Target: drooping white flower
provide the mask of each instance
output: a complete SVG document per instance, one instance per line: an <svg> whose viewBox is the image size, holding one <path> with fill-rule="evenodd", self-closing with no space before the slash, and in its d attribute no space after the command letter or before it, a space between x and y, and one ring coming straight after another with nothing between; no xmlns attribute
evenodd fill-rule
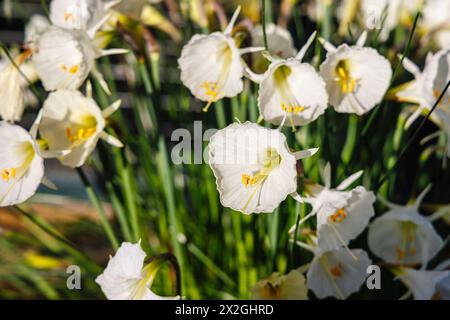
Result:
<svg viewBox="0 0 450 320"><path fill-rule="evenodd" d="M327 51L327 56L320 68L320 74L325 80L329 97L329 103L334 107L337 112L346 113L354 113L358 115L362 115L368 112L380 102L389 86L392 74L392 69L389 61L372 48L363 47L367 35L364 32L355 46L350 46L343 44L336 48L330 43L322 39L321 41Z"/></svg>
<svg viewBox="0 0 450 320"><path fill-rule="evenodd" d="M400 267L393 270L394 273L412 293L415 300L420 300L441 299L450 294L447 279L450 275L450 271L434 270L418 270L410 268Z"/></svg>
<svg viewBox="0 0 450 320"><path fill-rule="evenodd" d="M266 27L266 32L269 51L270 55L282 59L286 59L294 57L296 54L296 50L294 46L292 37L289 31L273 23L269 23ZM264 38L262 25L256 25L251 31L251 39L253 47L264 47ZM267 61L261 53L255 53L252 55L253 63L253 69L257 72L264 72L267 67Z"/></svg>
<svg viewBox="0 0 450 320"><path fill-rule="evenodd" d="M315 120L324 113L327 107L328 99L324 81L314 69L311 65L302 62L303 57L314 39L315 32L308 40L304 47L300 50L296 57L285 60L268 56L272 61L267 71L262 75L256 75L247 69L247 74L253 80L260 83L258 99L258 103L261 114L265 120L275 125L286 124L291 125L294 131L296 126L307 124Z"/></svg>
<svg viewBox="0 0 450 320"><path fill-rule="evenodd" d="M104 2L101 0L53 0L50 4L50 19L53 25L66 29L84 29L93 34L108 18L108 9L121 1L116 1Z"/></svg>
<svg viewBox="0 0 450 320"><path fill-rule="evenodd" d="M40 35L51 25L49 20L45 16L38 14L32 15L25 27L25 38L24 43L27 44L37 40Z"/></svg>
<svg viewBox="0 0 450 320"><path fill-rule="evenodd" d="M257 300L307 300L307 289L304 276L298 270L292 270L286 275L281 275L276 272L266 278L261 280L252 287L252 299Z"/></svg>
<svg viewBox="0 0 450 320"><path fill-rule="evenodd" d="M18 55L14 60L14 64L6 57L0 61L0 118L6 121L11 122L20 121L25 107L25 97L30 97L30 95L27 91L28 84L27 79L31 82L37 81L36 80L34 69L27 60L30 55L30 51L26 51Z"/></svg>
<svg viewBox="0 0 450 320"><path fill-rule="evenodd" d="M293 195L296 199L300 196L296 195L297 181L296 160L308 157L315 153L317 149L302 151L295 153L291 153L287 145L285 136L277 130L268 129L253 123L247 122L243 124L235 123L217 132L211 139L209 145L209 162L216 178L216 182L222 205L247 214L266 212L273 212L288 195Z"/></svg>
<svg viewBox="0 0 450 320"><path fill-rule="evenodd" d="M424 69L422 73L416 64L404 57L403 65L407 71L413 74L415 79L404 85L402 89L395 94L400 101L414 103L420 106L411 116L406 123L406 129L425 111L430 111L441 95L447 83L450 79L450 74L448 71L450 67L450 49L444 49L433 55L429 54ZM447 136L447 154L450 158L450 90L447 90L444 94L437 107L429 118L438 125Z"/></svg>
<svg viewBox="0 0 450 320"><path fill-rule="evenodd" d="M243 66L241 62L241 54L263 50L260 48L252 48L238 49L234 39L230 36L234 25L240 11L240 7L237 8L227 28L222 32L217 32L207 35L194 35L188 43L184 46L180 57L178 61L181 72L181 80L183 83L197 99L208 102L203 111L207 111L211 104L225 97L233 97L240 93L243 89Z"/></svg>
<svg viewBox="0 0 450 320"><path fill-rule="evenodd" d="M349 241L357 237L368 225L370 218L374 216L374 211L373 204L376 199L372 191L367 191L363 186L359 186L349 191L344 191L363 174L362 170L346 178L336 189L331 189L331 169L329 163L325 167L323 175L324 177L325 186L316 185L305 188L308 195L304 200L312 205L312 211L302 222L313 215L317 215L317 227L318 245L322 251L334 250L348 245Z"/></svg>
<svg viewBox="0 0 450 320"><path fill-rule="evenodd" d="M365 251L360 249L352 249L351 254L343 248L325 252L321 250L316 246L297 242L297 244L313 253L314 257L307 273L307 282L308 288L312 290L316 296L320 299L328 297L335 297L339 299L345 299L353 293L357 292L366 279L368 266L371 265L371 261Z"/></svg>
<svg viewBox="0 0 450 320"><path fill-rule="evenodd" d="M126 50L118 49L101 50L96 47L87 33L83 30L68 30L53 26L45 30L32 45L34 53L32 59L38 74L46 90L51 91L59 89L78 89L88 77L91 72L100 82L105 91L109 93L106 83L101 75L95 67L94 62L97 58L108 55L126 53Z"/></svg>
<svg viewBox="0 0 450 320"><path fill-rule="evenodd" d="M118 109L121 102L120 100L102 111L97 104L92 98L83 96L79 91L60 90L50 94L43 106L42 111L42 119L39 124L39 133L45 147L44 149L53 152L64 150L66 151L64 156L58 157L63 165L74 168L82 166L95 148L100 137L116 147L123 147L120 141L104 132L105 126L105 119Z"/></svg>
<svg viewBox="0 0 450 320"><path fill-rule="evenodd" d="M135 244L124 242L113 257L109 260L108 264L103 273L96 278L96 283L99 284L107 299L112 300L179 300L180 296L172 297L162 297L152 292L151 287L154 280L156 271L151 263L144 267L144 262L146 255L139 243Z"/></svg>
<svg viewBox="0 0 450 320"><path fill-rule="evenodd" d="M19 126L0 121L0 139L2 142L0 156L0 207L10 206L22 203L34 195L44 176L43 158L42 157L35 139L25 130Z"/></svg>
<svg viewBox="0 0 450 320"><path fill-rule="evenodd" d="M441 49L449 48L450 44L450 0L426 0L423 10L423 18L420 24L432 37Z"/></svg>
<svg viewBox="0 0 450 320"><path fill-rule="evenodd" d="M409 206L403 206L390 203L385 203L389 206L390 210L381 216L373 221L369 227L368 239L368 243L370 250L384 261L391 264L402 265L413 265L420 264L424 265L437 254L442 247L443 241L434 228L430 221L419 213L418 209L422 200L430 188L428 186L419 196L414 204Z"/></svg>

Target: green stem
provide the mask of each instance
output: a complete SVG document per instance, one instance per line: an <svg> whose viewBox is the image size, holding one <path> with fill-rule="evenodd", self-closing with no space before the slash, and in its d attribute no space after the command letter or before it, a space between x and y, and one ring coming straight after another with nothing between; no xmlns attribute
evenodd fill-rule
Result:
<svg viewBox="0 0 450 320"><path fill-rule="evenodd" d="M266 6L266 0L262 0L262 26L263 34L264 46L267 52L268 51L269 51L266 28L267 19Z"/></svg>
<svg viewBox="0 0 450 320"><path fill-rule="evenodd" d="M111 244L114 250L117 250L119 246L118 241L109 222L103 207L93 188L93 187L88 178L82 169L83 168L76 168L77 171L84 185L87 194L90 200L98 212L100 216L100 220L102 225Z"/></svg>

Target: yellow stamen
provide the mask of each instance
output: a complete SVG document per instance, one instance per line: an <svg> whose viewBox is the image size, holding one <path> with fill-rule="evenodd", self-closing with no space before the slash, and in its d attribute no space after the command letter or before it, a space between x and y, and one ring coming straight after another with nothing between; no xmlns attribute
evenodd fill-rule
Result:
<svg viewBox="0 0 450 320"><path fill-rule="evenodd" d="M343 272L342 268L342 264L341 263L337 263L335 266L330 268L329 270L331 274L334 278L338 278L342 276Z"/></svg>
<svg viewBox="0 0 450 320"><path fill-rule="evenodd" d="M71 74L76 74L79 70L79 65L75 65L68 67L64 64L62 64L61 67L62 70L66 72L69 72Z"/></svg>
<svg viewBox="0 0 450 320"><path fill-rule="evenodd" d="M342 60L336 65L335 69L335 73L337 74L341 87L341 90L343 94L353 93L355 90L356 84L356 80L351 77L350 65L348 61L349 60Z"/></svg>
<svg viewBox="0 0 450 320"><path fill-rule="evenodd" d="M334 223L341 223L347 216L346 212L342 208L338 210L335 213L329 217L329 220Z"/></svg>
<svg viewBox="0 0 450 320"><path fill-rule="evenodd" d="M68 12L64 12L64 19L67 23L68 21L73 19L73 15L72 14Z"/></svg>

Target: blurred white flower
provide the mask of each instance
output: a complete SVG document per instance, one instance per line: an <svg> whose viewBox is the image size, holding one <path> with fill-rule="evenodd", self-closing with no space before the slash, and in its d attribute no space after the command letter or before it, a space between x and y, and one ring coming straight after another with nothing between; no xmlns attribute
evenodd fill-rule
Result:
<svg viewBox="0 0 450 320"><path fill-rule="evenodd" d="M425 110L430 111L441 95L448 81L450 81L450 49L445 49L433 54L428 54L423 72L413 62L404 57L403 64L406 70L413 74L415 79L403 85L401 90L396 93L397 98L401 101L414 103L419 105L419 108L411 115L406 124L407 129ZM447 136L447 154L450 158L450 90L447 90L434 111L429 118L438 125Z"/></svg>
<svg viewBox="0 0 450 320"><path fill-rule="evenodd" d="M363 16L366 29L375 30L381 29L379 36L380 40L385 41L387 40L391 32L401 24L408 26L412 25L414 15L420 7L422 0L362 0L360 9Z"/></svg>
<svg viewBox="0 0 450 320"><path fill-rule="evenodd" d="M144 262L146 255L139 243L135 244L124 242L113 257L111 257L103 273L96 278L96 283L99 284L107 299L112 300L179 300L180 296L172 297L162 297L152 292L151 289L158 267L151 263L144 267Z"/></svg>
<svg viewBox="0 0 450 320"><path fill-rule="evenodd" d="M286 59L294 57L296 53L296 50L294 46L292 37L289 31L273 23L266 24L266 32L269 51L270 55L281 59ZM264 38L262 25L256 25L251 31L252 47L264 47ZM261 53L254 53L252 55L254 71L263 72L267 69L267 61Z"/></svg>
<svg viewBox="0 0 450 320"><path fill-rule="evenodd" d="M373 204L376 199L374 194L363 187L359 186L349 191L344 191L363 174L362 170L346 178L336 189L331 189L331 169L329 163L325 167L323 175L324 177L325 186L316 185L304 187L309 196L303 200L313 205L312 211L306 218L306 219L313 215L317 215L317 227L318 245L322 251L334 250L343 247L347 247L349 241L357 237L368 225L370 218L374 216L374 211Z"/></svg>
<svg viewBox="0 0 450 320"><path fill-rule="evenodd" d="M423 18L421 22L421 27L425 29L432 37L440 48L450 48L450 0L426 0L423 10Z"/></svg>
<svg viewBox="0 0 450 320"><path fill-rule="evenodd" d="M34 195L44 176L44 169L43 160L38 146L34 137L20 126L10 124L0 120L0 139L2 143L0 155L0 207L10 206L22 203Z"/></svg>
<svg viewBox="0 0 450 320"><path fill-rule="evenodd" d="M92 72L107 93L109 93L107 85L102 76L95 67L95 59L106 55L126 53L128 51L121 49L117 49L101 50L96 47L91 39L84 30L68 30L53 26L42 33L32 45L34 53L32 59L38 74L46 90L51 91L59 89L78 89Z"/></svg>
<svg viewBox="0 0 450 320"><path fill-rule="evenodd" d="M82 166L95 148L99 138L103 139L114 146L119 147L123 146L121 142L104 131L105 127L105 119L119 108L121 101L117 101L112 105L102 111L97 104L92 98L83 96L79 91L60 90L50 94L43 106L42 111L42 117L38 127L43 148L49 152L66 151L59 159L63 165L74 168Z"/></svg>
<svg viewBox="0 0 450 320"><path fill-rule="evenodd" d="M445 299L446 296L449 300L450 289L449 284L450 271L432 270L433 271L423 270L416 270L416 269L400 267L392 270L397 277L397 279L401 280L413 295L415 300Z"/></svg>
<svg viewBox="0 0 450 320"><path fill-rule="evenodd" d="M121 1L122 0L116 1L105 2L101 0L52 0L50 4L50 14L49 16L52 23L56 26L67 29L85 29L90 34L94 34L108 18L108 9Z"/></svg>
<svg viewBox="0 0 450 320"><path fill-rule="evenodd" d="M273 212L288 195L292 195L295 199L299 199L297 188L297 181L296 160L312 156L318 150L315 149L291 153L287 145L285 136L277 130L268 129L253 123L247 122L243 124L235 123L219 131L210 139L209 148L210 165L214 173L222 205L247 214L266 212Z"/></svg>
<svg viewBox="0 0 450 320"><path fill-rule="evenodd" d="M18 55L14 60L14 65L7 56L0 61L0 118L9 122L21 121L25 106L34 102L36 98L34 96L28 89L29 81L32 83L37 80L37 76L32 64L28 61L26 61L30 55L30 51L26 51Z"/></svg>
<svg viewBox="0 0 450 320"><path fill-rule="evenodd" d="M309 267L307 274L307 282L308 288L312 290L319 299L330 297L335 297L339 299L345 299L353 293L357 292L367 277L367 268L372 263L365 251L360 249L351 249L351 256L344 248L325 252L319 249L317 246L305 244L297 241L297 244L313 253L314 257Z"/></svg>
<svg viewBox="0 0 450 320"><path fill-rule="evenodd" d="M286 275L281 275L277 272L264 279L261 280L252 287L252 299L257 300L307 300L307 289L304 276L298 270L292 270Z"/></svg>
<svg viewBox="0 0 450 320"><path fill-rule="evenodd" d="M328 97L324 81L311 65L301 62L305 54L315 37L315 32L308 40L304 47L300 50L296 57L285 60L273 57L268 57L271 61L269 68L262 76L253 74L247 68L247 74L253 80L260 83L258 99L258 103L261 114L265 120L275 125L286 124L291 125L294 132L296 126L307 124L315 120L324 113L328 102Z"/></svg>
<svg viewBox="0 0 450 320"><path fill-rule="evenodd" d="M217 32L207 35L194 35L188 43L184 46L180 57L178 61L181 72L181 80L186 87L190 89L191 93L200 100L208 102L203 111L208 111L211 104L225 97L233 97L240 93L243 89L243 66L241 62L241 54L254 52L263 50L260 48L249 48L239 49L236 45L235 40L231 37L231 33L237 18L240 11L240 7L238 7L225 31L221 32Z"/></svg>
<svg viewBox="0 0 450 320"><path fill-rule="evenodd" d="M24 43L27 44L37 40L40 35L49 27L51 26L50 22L47 17L39 14L33 14L25 27L25 38Z"/></svg>
<svg viewBox="0 0 450 320"><path fill-rule="evenodd" d="M368 243L370 250L384 261L391 264L402 265L411 265L422 264L423 266L439 252L443 245L443 241L434 228L431 222L425 217L421 215L418 211L421 202L429 190L431 186L429 186L421 193L414 204L407 206L403 206L385 202L390 210L373 221L369 227L368 239Z"/></svg>
<svg viewBox="0 0 450 320"><path fill-rule="evenodd" d="M363 47L366 36L364 32L355 46L350 46L343 44L336 48L330 43L322 39L321 41L327 51L327 56L320 68L320 74L325 80L329 97L329 103L334 107L337 112L346 113L355 113L358 115L362 115L368 112L380 102L389 86L392 74L392 70L389 61L378 53L375 49Z"/></svg>

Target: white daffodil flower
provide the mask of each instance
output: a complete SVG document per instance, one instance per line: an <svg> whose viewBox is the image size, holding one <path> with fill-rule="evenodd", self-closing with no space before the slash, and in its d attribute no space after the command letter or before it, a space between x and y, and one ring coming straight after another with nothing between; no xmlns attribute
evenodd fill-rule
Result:
<svg viewBox="0 0 450 320"><path fill-rule="evenodd" d="M432 37L440 48L450 48L450 0L426 0L423 10L423 18L420 24L420 26L428 32ZM428 36L424 38L429 39Z"/></svg>
<svg viewBox="0 0 450 320"><path fill-rule="evenodd" d="M370 218L374 216L374 211L373 204L376 198L372 191L367 191L364 187L359 186L349 191L344 191L363 174L362 170L346 178L336 189L331 189L331 168L329 162L325 167L323 174L325 186L316 185L304 187L309 196L303 200L311 204L313 208L310 214L301 221L301 223L313 215L317 215L317 227L318 245L322 251L336 250L344 246L347 248L349 241L357 237L368 225Z"/></svg>
<svg viewBox="0 0 450 320"><path fill-rule="evenodd" d="M43 158L39 150L39 147L34 137L20 126L10 124L0 120L0 138L2 145L0 155L0 207L10 206L22 203L34 195L38 187L41 183L44 177L44 171Z"/></svg>
<svg viewBox="0 0 450 320"><path fill-rule="evenodd" d="M292 270L286 275L281 275L276 272L266 278L261 280L252 287L252 299L257 300L307 300L307 289L304 276L298 270Z"/></svg>
<svg viewBox="0 0 450 320"><path fill-rule="evenodd" d="M249 78L260 84L258 99L258 103L261 115L267 121L275 125L285 124L287 118L294 131L296 126L307 124L315 120L324 113L328 102L328 96L325 87L325 83L311 65L302 62L303 57L315 38L315 32L298 53L296 57L285 60L269 56L265 56L272 61L267 71L262 75L256 75L246 68L246 73Z"/></svg>
<svg viewBox="0 0 450 320"><path fill-rule="evenodd" d="M365 27L372 30L382 28L379 37L381 41L386 41L390 35L391 31L398 27L400 24L410 26L413 22L413 18L415 14L420 7L420 2L423 0L362 0L361 3L360 11L363 17L365 23Z"/></svg>
<svg viewBox="0 0 450 320"><path fill-rule="evenodd" d="M368 239L368 243L370 250L384 261L391 264L402 265L413 265L420 264L424 265L437 254L443 245L443 241L434 228L431 222L425 217L421 215L418 211L421 202L429 190L431 186L429 186L421 193L414 204L409 206L403 206L385 202L390 210L378 218L373 221L369 227Z"/></svg>
<svg viewBox="0 0 450 320"><path fill-rule="evenodd" d="M243 81L242 79L244 71L241 59L241 54L255 52L263 50L263 48L249 48L239 49L236 45L235 40L231 37L231 33L237 18L240 11L240 7L238 7L225 31L221 32L217 32L207 35L194 35L188 43L184 46L180 57L178 61L181 72L181 80L196 98L207 103L203 111L207 111L213 103L225 97L233 97L240 93L243 89Z"/></svg>
<svg viewBox="0 0 450 320"><path fill-rule="evenodd" d="M47 17L39 14L32 15L25 27L25 39L24 43L27 44L37 40L40 35L51 25L49 19L48 21Z"/></svg>
<svg viewBox="0 0 450 320"><path fill-rule="evenodd" d="M284 59L293 58L296 54L296 50L294 46L292 36L288 30L273 23L266 24L266 33L269 50L269 54L273 57ZM251 39L253 47L264 47L264 38L262 25L256 25L251 31ZM266 60L261 53L255 53L252 55L253 63L253 69L257 72L264 72L267 68L268 65Z"/></svg>
<svg viewBox="0 0 450 320"><path fill-rule="evenodd" d="M433 55L429 54L427 58L424 70L421 72L418 66L408 59L404 57L403 64L404 68L414 75L414 80L404 85L402 89L395 94L400 101L414 103L420 106L410 117L407 122L405 127L407 128L422 114L424 110L430 111L441 95L447 83L450 79L450 74L448 71L450 67L450 49L444 49ZM447 136L447 154L450 159L450 90L447 90L444 94L437 107L429 118L438 125Z"/></svg>
<svg viewBox="0 0 450 320"><path fill-rule="evenodd" d="M408 289L413 295L415 300L447 299L449 299L450 291L450 271L446 270L418 270L410 268L400 267L392 270L397 277Z"/></svg>
<svg viewBox="0 0 450 320"><path fill-rule="evenodd" d="M64 150L65 154L58 158L63 165L74 168L82 166L95 148L99 139L100 138L114 146L119 147L123 147L122 143L104 131L105 127L105 119L107 118L120 107L121 100L117 101L109 107L102 111L97 104L92 98L83 96L79 91L60 90L50 94L45 102L42 109L42 118L38 127L44 150L55 152Z"/></svg>
<svg viewBox="0 0 450 320"><path fill-rule="evenodd" d="M340 299L345 299L353 293L357 292L366 279L368 266L372 263L365 251L361 249L352 249L350 254L343 248L336 250L323 252L317 245L310 245L297 241L296 244L313 253L314 257L309 267L307 274L307 282L308 288L312 290L319 299L330 297L334 297Z"/></svg>
<svg viewBox="0 0 450 320"><path fill-rule="evenodd" d="M144 267L144 262L146 255L139 243L135 244L124 242L117 251L114 257L111 257L103 273L96 278L96 283L99 284L107 299L112 300L179 300L180 296L172 297L163 297L156 294L151 291L151 287L154 280L158 267L150 263Z"/></svg>
<svg viewBox="0 0 450 320"><path fill-rule="evenodd" d="M14 60L14 64L6 57L0 61L0 118L9 122L21 121L26 102L30 102L33 96L33 95L28 92L28 81L33 82L37 81L35 71L31 64L26 61L30 55L31 51L26 51L18 55Z"/></svg>
<svg viewBox="0 0 450 320"><path fill-rule="evenodd" d="M321 41L327 51L327 56L320 68L320 74L325 80L329 98L329 103L334 107L337 112L346 113L354 113L358 115L362 115L368 112L380 102L389 86L392 75L392 69L389 61L378 53L375 49L363 47L366 39L366 33L363 33L354 46L350 46L343 44L336 48L330 43L322 39Z"/></svg>
<svg viewBox="0 0 450 320"><path fill-rule="evenodd" d="M314 149L292 153L287 145L285 136L277 130L268 129L253 123L247 122L243 124L235 123L219 131L211 137L209 145L209 162L216 178L217 190L218 188L222 205L247 214L266 212L273 212L288 195L292 195L296 200L300 200L297 192L297 178L296 161L313 155L318 149Z"/></svg>
<svg viewBox="0 0 450 320"><path fill-rule="evenodd" d="M88 77L91 72L95 76L102 86L106 93L110 93L106 83L103 77L95 67L95 59L103 56L117 54L123 54L128 50L120 49L101 50L96 47L88 34L83 30L68 30L53 26L45 30L32 45L33 53L32 60L38 74L46 90L51 91L59 89L78 89Z"/></svg>
<svg viewBox="0 0 450 320"><path fill-rule="evenodd" d="M49 16L53 25L66 29L84 29L91 33L95 33L104 22L109 18L108 11L111 7L119 3L122 0L116 1L104 2L101 0L52 0L50 4Z"/></svg>

